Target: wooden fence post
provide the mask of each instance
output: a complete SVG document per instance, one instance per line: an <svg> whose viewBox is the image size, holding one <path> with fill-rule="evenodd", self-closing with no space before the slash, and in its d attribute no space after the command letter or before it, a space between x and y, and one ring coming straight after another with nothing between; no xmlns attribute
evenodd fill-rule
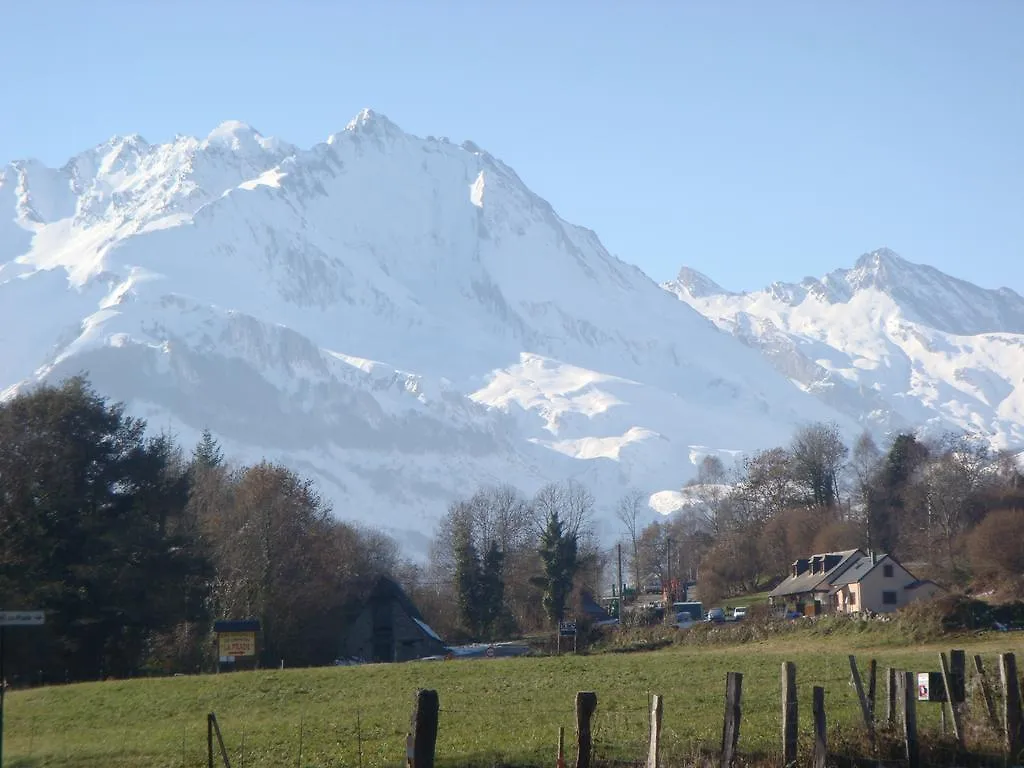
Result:
<svg viewBox="0 0 1024 768"><path fill-rule="evenodd" d="M964 748L964 740L959 706L956 702L958 692L944 652L940 652L940 667L950 713L953 726L953 731L959 750ZM946 704L942 703L944 712Z"/></svg>
<svg viewBox="0 0 1024 768"><path fill-rule="evenodd" d="M216 716L214 712L208 713L208 766L212 768L214 764L214 758L213 737L216 736L221 757L225 768L230 768L230 764L229 757L222 736Z"/></svg>
<svg viewBox="0 0 1024 768"><path fill-rule="evenodd" d="M721 768L731 768L735 755L740 734L741 714L742 682L743 674L736 672L728 672L726 684L726 704L723 730Z"/></svg>
<svg viewBox="0 0 1024 768"><path fill-rule="evenodd" d="M565 768L564 751L564 727L559 725L558 734L558 743L556 761L556 768Z"/></svg>
<svg viewBox="0 0 1024 768"><path fill-rule="evenodd" d="M418 689L415 694L409 737L407 741L407 761L410 768L433 768L434 764L439 716L439 698L436 690Z"/></svg>
<svg viewBox="0 0 1024 768"><path fill-rule="evenodd" d="M1017 667L1014 653L1010 653L1000 654L1000 665L1004 696L1004 715L1005 741L1007 754L1012 765L1018 759L1024 747L1024 734L1022 730L1021 692L1017 674Z"/></svg>
<svg viewBox="0 0 1024 768"><path fill-rule="evenodd" d="M660 768L660 741L663 713L663 700L662 696L657 694L653 696L651 709L650 738L649 749L647 763L647 768Z"/></svg>
<svg viewBox="0 0 1024 768"><path fill-rule="evenodd" d="M868 701L870 717L872 724L876 724L876 705L877 683L877 663L875 659L871 659L869 662Z"/></svg>
<svg viewBox="0 0 1024 768"><path fill-rule="evenodd" d="M886 694L887 698L885 719L887 725L891 726L895 723L896 715L896 704L897 698L896 694L897 682L896 670L891 667L886 667Z"/></svg>
<svg viewBox="0 0 1024 768"><path fill-rule="evenodd" d="M814 742L812 764L813 768L826 768L827 754L827 725L824 702L824 688L820 686L814 686L812 707L814 726Z"/></svg>
<svg viewBox="0 0 1024 768"><path fill-rule="evenodd" d="M902 718L908 768L919 768L919 747L917 738L916 707L916 685L913 672L901 672L902 681L900 685Z"/></svg>
<svg viewBox="0 0 1024 768"><path fill-rule="evenodd" d="M974 655L974 663L977 675L976 679L980 685L985 703L990 724L993 729L999 731L999 722L992 692L983 664L981 655Z"/></svg>
<svg viewBox="0 0 1024 768"><path fill-rule="evenodd" d="M576 768L589 768L591 763L592 747L591 720L598 704L596 692L578 692L576 696L577 746L577 753Z"/></svg>
<svg viewBox="0 0 1024 768"><path fill-rule="evenodd" d="M966 701L966 658L964 650L954 649L950 651L950 672L955 693L955 701L960 707L962 716L963 706Z"/></svg>
<svg viewBox="0 0 1024 768"><path fill-rule="evenodd" d="M864 721L873 750L875 743L874 725L862 682L857 665L856 659L853 654L848 657L854 684L860 705L862 717Z"/></svg>
<svg viewBox="0 0 1024 768"><path fill-rule="evenodd" d="M795 765L797 758L798 736L798 701L796 679L796 665L792 662L783 662L781 672L782 702L782 718L783 762L784 767L789 767Z"/></svg>

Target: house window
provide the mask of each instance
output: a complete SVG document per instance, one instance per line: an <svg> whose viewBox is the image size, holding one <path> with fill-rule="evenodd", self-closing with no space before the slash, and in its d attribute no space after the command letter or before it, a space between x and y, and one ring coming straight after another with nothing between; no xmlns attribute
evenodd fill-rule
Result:
<svg viewBox="0 0 1024 768"><path fill-rule="evenodd" d="M897 593L894 591L882 591L882 603L886 605L893 605L897 604Z"/></svg>
<svg viewBox="0 0 1024 768"><path fill-rule="evenodd" d="M849 595L848 604L851 605L856 605L856 593L852 592Z"/></svg>
<svg viewBox="0 0 1024 768"><path fill-rule="evenodd" d="M894 568L892 564L887 564L883 566L883 571L884 577L890 578L894 576Z"/></svg>

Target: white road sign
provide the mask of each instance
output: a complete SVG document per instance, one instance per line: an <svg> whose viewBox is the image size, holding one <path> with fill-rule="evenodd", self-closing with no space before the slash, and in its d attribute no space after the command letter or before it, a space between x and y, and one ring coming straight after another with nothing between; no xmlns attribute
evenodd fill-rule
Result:
<svg viewBox="0 0 1024 768"><path fill-rule="evenodd" d="M0 611L0 626L32 626L43 625L45 622L45 615L43 611Z"/></svg>

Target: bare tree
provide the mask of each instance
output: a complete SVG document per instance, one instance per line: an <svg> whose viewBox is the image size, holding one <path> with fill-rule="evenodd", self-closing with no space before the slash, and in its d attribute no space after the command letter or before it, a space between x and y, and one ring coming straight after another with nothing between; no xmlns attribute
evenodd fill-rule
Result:
<svg viewBox="0 0 1024 768"><path fill-rule="evenodd" d="M709 532L715 536L721 535L727 525L730 493L728 476L722 461L718 456L709 455L704 457L699 466L697 476L690 489L691 494L699 503L699 513Z"/></svg>
<svg viewBox="0 0 1024 768"><path fill-rule="evenodd" d="M530 506L519 490L508 484L482 488L475 493L469 502L473 510L475 544L480 551L485 551L492 541L496 542L500 550L505 553L513 552L532 545L531 529L532 525Z"/></svg>
<svg viewBox="0 0 1024 768"><path fill-rule="evenodd" d="M790 450L789 466L793 478L809 495L816 507L831 509L839 503L839 476L848 455L848 449L843 442L837 424L816 423L800 428L793 439Z"/></svg>
<svg viewBox="0 0 1024 768"><path fill-rule="evenodd" d="M640 555L641 519L645 510L648 506L645 494L637 489L630 489L619 501L616 507L616 517L622 524L630 549L630 561L633 571L635 588L639 589L641 577L640 568Z"/></svg>
<svg viewBox="0 0 1024 768"><path fill-rule="evenodd" d="M576 536L581 540L592 537L592 526L595 502L593 495L580 482L571 479L557 483L550 483L544 486L535 494L532 505L534 522L538 532L543 530L551 514L556 511L566 532Z"/></svg>
<svg viewBox="0 0 1024 768"><path fill-rule="evenodd" d="M1024 509L1005 509L992 511L971 533L968 542L971 564L977 577L989 583L1007 587L1012 591L1018 592L1024 583L1024 537L1020 534L1024 526Z"/></svg>
<svg viewBox="0 0 1024 768"><path fill-rule="evenodd" d="M947 436L942 442L942 449L925 467L921 484L927 509L927 537L932 543L941 544L949 567L956 570L958 554L956 550L957 539L979 518L976 500L982 490L997 478L997 459L985 441L967 436Z"/></svg>
<svg viewBox="0 0 1024 768"><path fill-rule="evenodd" d="M732 526L745 527L752 523L761 525L792 504L796 490L792 481L791 458L790 453L781 447L758 452L744 461L742 474L731 497Z"/></svg>
<svg viewBox="0 0 1024 768"><path fill-rule="evenodd" d="M870 434L866 430L858 438L854 445L850 461L848 466L852 481L853 498L851 502L851 508L863 531L863 538L867 545L871 547L868 509L877 476L882 465L883 455Z"/></svg>

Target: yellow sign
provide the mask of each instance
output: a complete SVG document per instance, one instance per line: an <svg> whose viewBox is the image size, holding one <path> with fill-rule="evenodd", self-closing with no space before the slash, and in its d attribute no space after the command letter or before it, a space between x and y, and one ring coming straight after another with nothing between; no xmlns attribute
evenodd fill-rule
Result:
<svg viewBox="0 0 1024 768"><path fill-rule="evenodd" d="M234 657L255 656L255 632L225 632L218 634L218 638L219 656L224 657L230 656Z"/></svg>

